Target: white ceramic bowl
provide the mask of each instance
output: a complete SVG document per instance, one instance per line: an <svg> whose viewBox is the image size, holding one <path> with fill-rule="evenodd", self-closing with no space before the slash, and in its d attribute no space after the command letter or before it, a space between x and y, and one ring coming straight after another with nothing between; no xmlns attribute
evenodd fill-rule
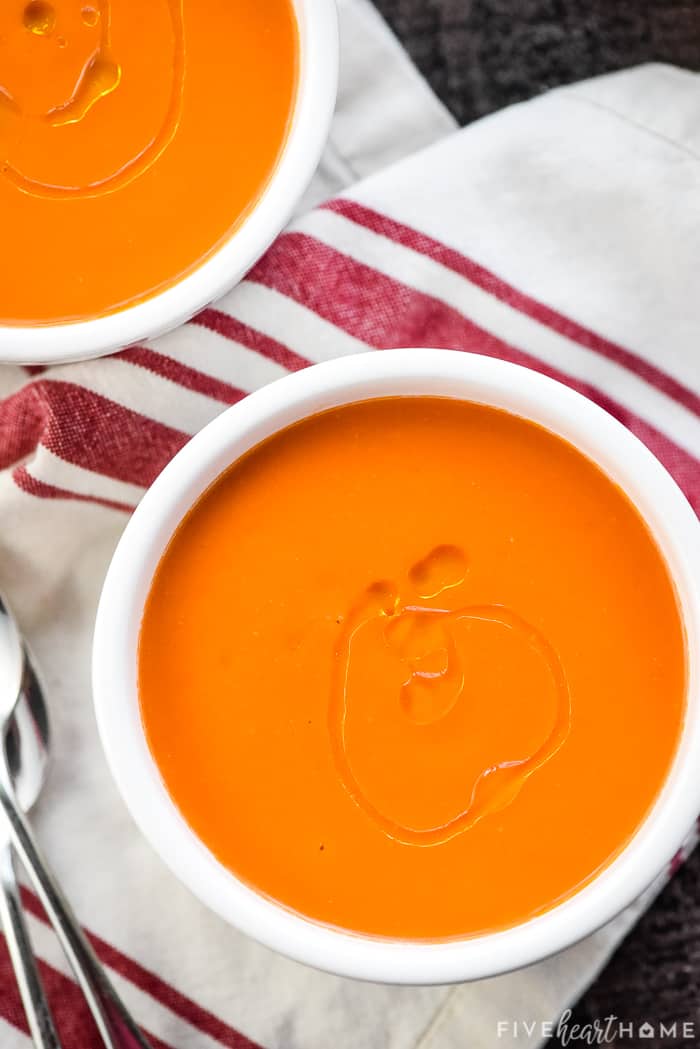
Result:
<svg viewBox="0 0 700 1049"><path fill-rule="evenodd" d="M700 810L700 523L673 480L645 446L611 416L575 392L539 374L501 361L448 350L398 350L342 358L287 377L256 392L218 417L189 442L155 481L127 526L107 576L97 617L93 667L95 700L100 733L114 777L139 827L167 864L196 895L229 922L269 946L296 959L339 974L394 983L442 983L486 977L532 963L579 940L616 915L645 889L673 855ZM137 642L143 606L156 565L179 521L207 486L240 455L271 434L300 419L336 405L383 396L421 394L458 398L496 406L537 422L576 445L624 489L648 522L673 576L685 623L689 658L688 713L676 759L657 802L636 835L614 862L579 892L541 916L504 931L463 940L438 943L396 941L340 932L291 913L243 885L209 853L183 820L164 787L144 737L137 696Z"/></svg>
<svg viewBox="0 0 700 1049"><path fill-rule="evenodd" d="M288 139L269 183L248 216L216 252L176 284L142 302L110 315L84 321L44 326L0 326L0 361L7 363L60 363L103 355L175 328L234 286L265 251L290 218L293 209L312 178L325 144L336 99L338 68L338 30L335 0L293 0L299 31L299 83Z"/></svg>

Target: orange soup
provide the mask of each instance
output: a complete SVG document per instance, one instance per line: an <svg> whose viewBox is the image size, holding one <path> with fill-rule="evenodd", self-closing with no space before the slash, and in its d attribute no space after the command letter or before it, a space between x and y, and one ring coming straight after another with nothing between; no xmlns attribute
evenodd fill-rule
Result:
<svg viewBox="0 0 700 1049"><path fill-rule="evenodd" d="M0 7L0 209L4 266L0 286L0 324L38 324L95 317L148 297L190 271L223 241L259 197L281 152L295 97L298 41L291 0L2 0Z"/></svg>
<svg viewBox="0 0 700 1049"><path fill-rule="evenodd" d="M447 399L411 397L367 401L325 412L271 437L236 463L205 493L180 525L157 569L146 605L139 646L139 698L149 745L170 795L195 833L231 871L262 893L315 920L366 933L409 938L445 938L504 928L544 911L582 886L616 855L643 821L670 768L684 716L686 673L684 632L669 572L642 518L621 490L575 448L542 428L499 410Z"/></svg>

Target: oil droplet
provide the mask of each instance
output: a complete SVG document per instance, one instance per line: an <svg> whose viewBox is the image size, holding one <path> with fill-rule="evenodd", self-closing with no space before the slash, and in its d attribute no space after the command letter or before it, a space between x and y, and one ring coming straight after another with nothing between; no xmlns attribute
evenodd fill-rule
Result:
<svg viewBox="0 0 700 1049"><path fill-rule="evenodd" d="M438 613L430 609L410 608L401 611L387 623L384 632L386 642L405 669L406 676L400 690L400 705L403 711L416 725L432 724L446 716L460 697L464 686L462 664L449 631L445 626L444 612Z"/></svg>
<svg viewBox="0 0 700 1049"><path fill-rule="evenodd" d="M427 556L413 565L408 573L410 581L416 589L419 596L424 599L429 599L437 596L446 590L457 586L464 581L468 565L466 556L462 548L452 545L438 545Z"/></svg>
<svg viewBox="0 0 700 1049"><path fill-rule="evenodd" d="M96 57L86 67L74 95L69 102L52 110L49 115L52 126L57 127L78 123L99 100L110 94L118 87L122 76L120 66L106 59Z"/></svg>
<svg viewBox="0 0 700 1049"><path fill-rule="evenodd" d="M55 27L56 13L53 5L45 0L31 0L24 9L23 22L26 29L37 36L48 36Z"/></svg>
<svg viewBox="0 0 700 1049"><path fill-rule="evenodd" d="M97 8L90 6L86 6L82 8L81 15L83 21L86 26L93 27L97 25L101 14Z"/></svg>
<svg viewBox="0 0 700 1049"><path fill-rule="evenodd" d="M445 635L440 617L430 610L410 608L393 617L387 624L384 631L387 642L400 658L409 662L423 659L444 648Z"/></svg>
<svg viewBox="0 0 700 1049"><path fill-rule="evenodd" d="M388 616L392 616L396 609L398 602L398 596L393 584L387 581L382 580L372 583L366 590L365 600L367 603L367 610L372 609L372 613Z"/></svg>
<svg viewBox="0 0 700 1049"><path fill-rule="evenodd" d="M65 198L106 195L138 178L151 168L173 141L180 123L184 88L185 58L183 0L165 0L170 16L174 40L172 79L169 106L162 123L149 144L124 160L111 174L79 185L55 184L30 172L21 170L0 154L0 176L6 177L21 191L32 196ZM109 13L111 0L84 0L81 9L82 22L89 27L99 26L100 41L91 59L87 63L70 98L40 117L56 128L79 123L97 103L109 96L119 87L123 73L122 66L112 48ZM45 0L31 0L23 8L22 23L27 31L39 36L50 36L55 28L57 18L55 5ZM12 98L6 98L0 88L0 112L0 123L7 126L10 117L22 115ZM68 40L61 35L54 39L60 48L68 47ZM7 128L0 125L0 134L5 137Z"/></svg>
<svg viewBox="0 0 700 1049"><path fill-rule="evenodd" d="M335 667L329 700L328 724L334 762L340 781L350 798L388 837L407 845L422 847L443 843L470 829L483 818L497 814L513 802L527 780L556 754L569 735L572 715L568 681L557 652L544 635L514 611L500 604L468 605L449 609L415 605L415 593L431 598L463 582L469 564L462 548L441 544L409 569L405 580L409 585L405 601L400 583L380 579L367 587L348 613L335 652ZM396 673L382 684L390 704L398 699L398 708L425 737L431 747L443 737L430 729L454 710L456 704L469 698L471 717L478 717L479 696L470 677L468 637L473 630L488 631L496 648L514 643L539 665L555 713L548 731L530 741L522 753L505 743L501 753L487 755L481 768L478 763L455 798L454 813L443 822L419 826L397 819L364 789L348 752L348 719L355 705L352 667L364 665L371 672L372 651L356 643L357 637L374 623L381 628L364 637L383 643L395 661ZM367 681L366 671L359 680Z"/></svg>

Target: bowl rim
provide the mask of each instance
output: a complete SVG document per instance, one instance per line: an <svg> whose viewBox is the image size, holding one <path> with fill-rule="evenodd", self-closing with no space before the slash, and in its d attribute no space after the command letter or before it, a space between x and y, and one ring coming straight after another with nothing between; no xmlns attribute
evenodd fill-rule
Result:
<svg viewBox="0 0 700 1049"><path fill-rule="evenodd" d="M164 861L202 902L243 932L288 957L339 975L395 984L443 984L488 977L532 964L577 942L624 910L653 882L674 856L700 810L700 522L676 483L649 450L616 419L577 392L537 372L498 359L442 349L402 349L337 358L283 378L255 392L208 424L175 456L147 492L123 533L105 580L97 616L93 650L93 690L99 732L114 779L137 825ZM220 864L189 828L165 789L147 745L140 718L136 682L136 653L142 608L156 564L174 528L198 495L241 453L290 423L331 406L392 394L450 396L499 407L535 421L568 440L599 464L635 503L659 545L677 589L687 637L688 681L686 717L672 767L657 799L637 831L612 862L581 889L545 913L499 932L435 943L377 938L318 924L255 892Z"/></svg>
<svg viewBox="0 0 700 1049"><path fill-rule="evenodd" d="M262 255L289 220L295 206L312 179L327 140L337 94L339 58L338 15L335 0L292 0L299 33L299 71L297 91L285 144L266 185L246 217L217 249L185 276L141 302L95 318L42 325L0 325L0 362L12 364L59 364L98 357L171 331L231 289Z"/></svg>

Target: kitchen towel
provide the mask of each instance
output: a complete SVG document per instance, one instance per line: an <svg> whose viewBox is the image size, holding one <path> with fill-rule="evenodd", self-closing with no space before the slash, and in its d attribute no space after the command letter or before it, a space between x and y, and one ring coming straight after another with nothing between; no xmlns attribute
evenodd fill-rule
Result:
<svg viewBox="0 0 700 1049"><path fill-rule="evenodd" d="M553 375L603 405L647 443L674 475L696 508L700 505L700 298L694 293L700 246L700 85L696 76L670 67L648 66L555 91L458 131L365 1L341 3L344 46L342 91L330 145L310 197L319 206L298 216L238 288L171 335L103 359L46 369L0 368L0 584L11 598L43 671L54 721L55 766L34 818L40 838L121 994L156 1046L174 1049L457 1049L542 1044L558 1017L590 982L668 874L614 922L564 954L514 974L455 988L401 988L366 985L314 972L250 942L203 908L164 867L135 830L111 781L97 738L89 687L91 630L105 568L130 511L167 461L197 429L249 392L289 371L342 354L401 346L445 346L502 357ZM27 893L36 945L67 1049L99 1046L68 969L31 893ZM4 1049L30 1046L4 949L0 954L0 1043ZM562 834L585 834L585 828L563 827Z"/></svg>

